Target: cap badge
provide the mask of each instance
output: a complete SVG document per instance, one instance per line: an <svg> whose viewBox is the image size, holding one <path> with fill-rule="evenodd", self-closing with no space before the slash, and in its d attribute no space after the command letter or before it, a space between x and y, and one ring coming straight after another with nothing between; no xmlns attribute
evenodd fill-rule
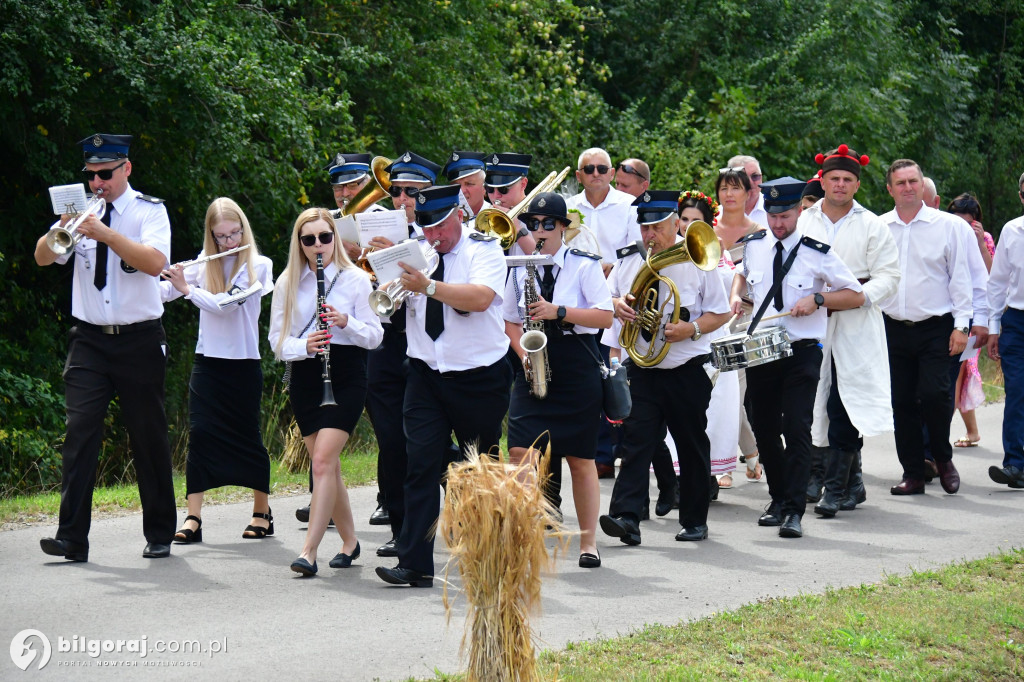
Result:
<svg viewBox="0 0 1024 682"><path fill-rule="evenodd" d="M345 158L342 154L338 154L336 157L336 162L335 160L336 165L342 165L346 163L346 159Z"/></svg>
<svg viewBox="0 0 1024 682"><path fill-rule="evenodd" d="M770 192L770 196L774 199L777 199L779 195L779 191L776 187L772 187Z"/></svg>
<svg viewBox="0 0 1024 682"><path fill-rule="evenodd" d="M538 200L537 205L538 208L542 208L546 206L546 199L542 197Z"/></svg>
<svg viewBox="0 0 1024 682"><path fill-rule="evenodd" d="M409 163L411 160L411 155L407 152L402 158L402 162Z"/></svg>
<svg viewBox="0 0 1024 682"><path fill-rule="evenodd" d="M644 203L648 203L651 201L651 197L649 193L645 193L643 199Z"/></svg>
<svg viewBox="0 0 1024 682"><path fill-rule="evenodd" d="M500 161L499 157L496 153L492 158L492 164L498 164Z"/></svg>
<svg viewBox="0 0 1024 682"><path fill-rule="evenodd" d="M421 204L425 203L426 199L426 198L423 194L419 194L417 198L417 201Z"/></svg>
<svg viewBox="0 0 1024 682"><path fill-rule="evenodd" d="M92 141L93 146L98 148L103 145L103 141L102 137L98 134L93 136Z"/></svg>
<svg viewBox="0 0 1024 682"><path fill-rule="evenodd" d="M453 152L452 155L452 161L457 161L460 159L459 155L455 152Z"/></svg>

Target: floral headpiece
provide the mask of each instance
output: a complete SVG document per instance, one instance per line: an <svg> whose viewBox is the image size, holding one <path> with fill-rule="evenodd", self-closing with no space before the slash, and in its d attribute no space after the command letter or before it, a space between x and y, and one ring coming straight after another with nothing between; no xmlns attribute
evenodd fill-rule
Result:
<svg viewBox="0 0 1024 682"><path fill-rule="evenodd" d="M679 196L678 204L681 210L682 205L686 200L691 199L703 202L709 206L713 219L713 226L717 226L717 215L719 211L719 202L698 190L687 190Z"/></svg>

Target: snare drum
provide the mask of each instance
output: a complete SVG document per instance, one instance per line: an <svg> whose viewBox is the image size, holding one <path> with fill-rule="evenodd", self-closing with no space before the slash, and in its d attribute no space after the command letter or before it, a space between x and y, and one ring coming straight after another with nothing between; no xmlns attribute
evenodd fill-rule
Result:
<svg viewBox="0 0 1024 682"><path fill-rule="evenodd" d="M757 329L751 336L746 333L733 334L711 342L712 364L721 371L732 371L765 364L792 355L791 343L786 329L782 326L771 326Z"/></svg>

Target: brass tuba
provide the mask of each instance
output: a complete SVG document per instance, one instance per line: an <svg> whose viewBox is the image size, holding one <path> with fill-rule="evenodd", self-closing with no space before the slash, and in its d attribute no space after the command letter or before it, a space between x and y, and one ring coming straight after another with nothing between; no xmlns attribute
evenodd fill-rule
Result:
<svg viewBox="0 0 1024 682"><path fill-rule="evenodd" d="M701 270L710 271L716 269L721 257L721 246L714 231L707 223L698 220L690 224L685 233L683 241L653 256L648 252L631 286L629 294L637 317L632 321L623 323L619 338L619 344L638 367L652 367L657 365L667 356L671 343L665 342L658 347L657 339L666 306L671 302L673 306L670 323L678 323L680 315L679 292L672 279L659 275L661 268L689 261ZM642 330L649 331L651 338L646 353L641 355L637 348L637 340ZM665 282L670 290L669 300L664 301L660 307L656 306L660 282Z"/></svg>
<svg viewBox="0 0 1024 682"><path fill-rule="evenodd" d="M343 208L330 211L331 216L336 221L343 217L362 213L378 201L387 196L390 188L390 174L385 170L393 162L385 156L377 156L372 159L370 166L371 181L366 184L354 197L347 202ZM366 258L369 249L364 248L355 264L374 279L374 273Z"/></svg>
<svg viewBox="0 0 1024 682"><path fill-rule="evenodd" d="M506 212L496 208L483 209L476 217L474 224L477 231L487 234L492 234L500 238L502 249L507 250L518 239L518 231L514 222L520 213L527 208L533 197L542 192L553 191L558 187L571 170L568 165L559 174L553 171L543 180L520 202Z"/></svg>

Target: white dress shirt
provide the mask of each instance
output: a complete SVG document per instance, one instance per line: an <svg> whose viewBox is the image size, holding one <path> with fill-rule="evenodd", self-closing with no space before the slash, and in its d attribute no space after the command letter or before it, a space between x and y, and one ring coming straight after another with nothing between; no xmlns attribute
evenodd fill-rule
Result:
<svg viewBox="0 0 1024 682"><path fill-rule="evenodd" d="M163 312L159 279L140 271L126 271L127 266L112 248L108 250L106 287L101 290L94 287L94 271L98 241L84 237L74 248L75 256L72 295L72 316L95 325L123 325L160 318ZM171 230L167 211L163 204L140 198L142 194L129 185L124 193L106 207L110 214L110 228L134 241L155 248L164 255L166 264L170 254ZM66 264L71 253L56 258L57 263Z"/></svg>
<svg viewBox="0 0 1024 682"><path fill-rule="evenodd" d="M425 363L432 369L442 372L461 371L492 365L503 357L508 349L509 341L505 333L501 311L506 275L504 254L497 239L485 238L473 228L463 226L461 240L446 254L441 254L445 264L444 282L455 284L471 284L484 285L496 293L486 311L461 314L446 303L443 307L444 330L435 342L424 329L428 296L414 295L406 299L408 355Z"/></svg>
<svg viewBox="0 0 1024 682"><path fill-rule="evenodd" d="M769 227L768 222L767 213L764 207L764 195L759 192L758 200L751 212L746 214L749 218L767 229Z"/></svg>
<svg viewBox="0 0 1024 682"><path fill-rule="evenodd" d="M332 345L352 345L368 349L376 349L383 337L383 329L378 318L370 308L368 298L372 289L368 275L360 269L353 267L342 269L333 287L331 282L339 271L333 262L324 267L325 289L330 288L325 301L337 310L348 315L348 323L344 328L330 327ZM314 315L318 296L315 270L305 266L301 269L296 298L292 306L291 320L286 323L284 319L283 296L287 288L287 281L282 279L291 273L283 272L276 285L282 290L275 295L271 311L271 322L268 337L272 348L277 349L279 339L285 334L278 359L285 361L303 360L317 356L306 352L306 338L316 331L316 323L307 325Z"/></svg>
<svg viewBox="0 0 1024 682"><path fill-rule="evenodd" d="M240 301L221 308L219 303L229 297L228 293L213 293L205 289L205 275L208 267L221 267L228 291L236 286L243 291L250 286L248 268L243 265L232 279L231 274L237 260L237 255L229 255L216 260L187 267L184 272L185 280L189 287L189 293L185 297L200 309L199 330L195 353L210 357L228 359L260 359L258 325L261 308L261 297L271 293L274 287L272 261L264 255L255 256L254 275L262 287L258 292ZM181 293L167 280L160 283L165 302L181 297ZM197 258L203 257L205 252L200 252Z"/></svg>
<svg viewBox="0 0 1024 682"><path fill-rule="evenodd" d="M989 331L993 334L1000 334L1001 318L1007 307L1024 311L1024 283L1021 276L1024 271L1024 217L1019 217L1005 224L1002 229L993 260L987 288L989 311Z"/></svg>
<svg viewBox="0 0 1024 682"><path fill-rule="evenodd" d="M599 261L572 251L562 244L558 251L552 256L554 263L552 271L555 278L555 285L551 302L556 305L571 308L613 310L608 284ZM527 317L524 302L527 267L513 267L506 283L502 311L505 321L522 324ZM578 334L595 334L604 330L573 324L573 330ZM544 275L544 266L538 266L536 275L538 292ZM563 334L571 334L570 330L563 330Z"/></svg>
<svg viewBox="0 0 1024 682"><path fill-rule="evenodd" d="M898 248L901 276L896 295L878 303L885 314L897 320L919 322L931 317L953 313L955 328L967 327L973 312L972 283L967 258L964 253L965 245L955 221L964 222L956 216L925 206L923 201L920 209L910 223L903 223L895 209L879 217L889 226Z"/></svg>
<svg viewBox="0 0 1024 682"><path fill-rule="evenodd" d="M955 220L948 221L955 226L961 239L963 251L966 255L967 263L971 279L972 302L973 316L971 322L972 326L988 327L988 313L987 288L989 273L981 253L981 248L988 248L979 245L975 234L969 223L958 216L954 216Z"/></svg>
<svg viewBox="0 0 1024 682"><path fill-rule="evenodd" d="M616 259L615 251L640 239L641 234L637 218L636 208L631 205L636 198L631 195L610 187L608 194L598 206L591 205L584 191L567 199L567 209L578 209L583 215L583 222L597 237L603 262L614 263Z"/></svg>
<svg viewBox="0 0 1024 682"><path fill-rule="evenodd" d="M806 243L800 244L802 236L798 229L781 241L783 249L783 263L785 263L793 249L799 247L795 258L782 286L783 308L779 312L770 302L764 312L765 317L791 310L797 301L803 297L828 290L850 289L857 292L862 291L862 287L842 260L830 249L825 253ZM743 275L753 291L755 314L774 286L773 269L778 240L770 230L762 233L764 237L747 241L742 267ZM769 321L771 325L780 325L786 328L791 341L808 339L824 340L827 327L827 309L823 306L810 315L798 317L788 316ZM759 323L758 330L769 323ZM814 239L814 244L823 244Z"/></svg>

